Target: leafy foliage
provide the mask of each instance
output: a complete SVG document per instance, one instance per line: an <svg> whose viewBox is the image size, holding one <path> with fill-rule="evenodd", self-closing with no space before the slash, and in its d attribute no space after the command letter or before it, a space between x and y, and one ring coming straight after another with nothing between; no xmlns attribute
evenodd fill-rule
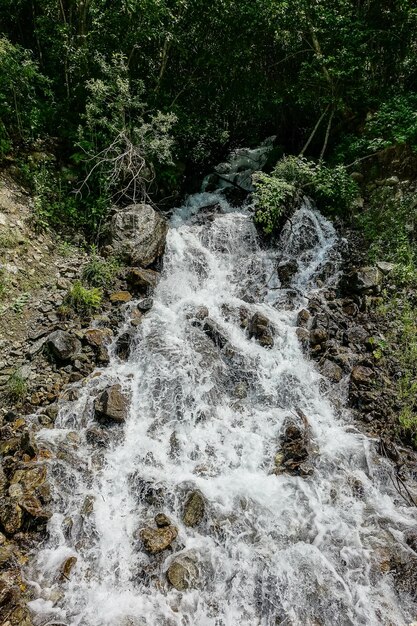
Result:
<svg viewBox="0 0 417 626"><path fill-rule="evenodd" d="M416 153L417 149L417 94L412 93L398 94L388 100L381 103L379 108L373 113L369 115L364 126L359 135L347 134L341 141L337 151L339 160L351 161L376 152L397 144L408 144Z"/></svg>
<svg viewBox="0 0 417 626"><path fill-rule="evenodd" d="M85 288L80 281L75 281L74 283L68 292L65 300L65 304L70 307L79 314L85 316L91 315L96 310L100 307L102 300L102 293L101 289L94 287L90 289Z"/></svg>
<svg viewBox="0 0 417 626"><path fill-rule="evenodd" d="M13 44L5 37L0 37L0 157L8 152L11 148L13 139L34 139L44 127L48 107L44 98L50 95L47 79L40 73L37 63L33 60L30 51Z"/></svg>
<svg viewBox="0 0 417 626"><path fill-rule="evenodd" d="M415 195L406 194L399 196L392 188L382 187L372 194L369 205L366 211L356 216L356 225L363 234L367 243L369 260L373 263L382 259L396 264L394 276L399 284L417 284L417 217L415 207Z"/></svg>
<svg viewBox="0 0 417 626"><path fill-rule="evenodd" d="M281 222L282 217L287 211L298 194L311 196L323 212L343 214L350 213L354 202L358 194L358 187L343 166L328 167L321 162L316 162L300 157L289 156L280 159L270 175L258 172L254 177L255 195L255 202L258 208L254 219L262 228L267 235L274 232Z"/></svg>
<svg viewBox="0 0 417 626"><path fill-rule="evenodd" d="M255 215L255 223L262 228L263 232L267 235L271 235L276 234L282 221L294 199L296 191L295 185L288 182L281 178L274 177L258 171L253 177L255 191L254 195L255 205L257 208Z"/></svg>
<svg viewBox="0 0 417 626"><path fill-rule="evenodd" d="M94 253L93 253L83 270L82 275L82 279L89 287L104 288L109 288L111 285L120 267L116 259L113 258L106 260Z"/></svg>

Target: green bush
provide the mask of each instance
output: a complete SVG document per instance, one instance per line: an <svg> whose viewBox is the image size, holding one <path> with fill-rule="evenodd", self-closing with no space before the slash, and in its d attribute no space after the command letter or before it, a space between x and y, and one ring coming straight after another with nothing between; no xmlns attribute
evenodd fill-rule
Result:
<svg viewBox="0 0 417 626"><path fill-rule="evenodd" d="M111 285L120 267L120 266L116 259L112 258L106 260L94 253L83 269L82 274L83 281L90 287L109 288Z"/></svg>
<svg viewBox="0 0 417 626"><path fill-rule="evenodd" d="M404 194L400 196L391 188L384 187L377 190L371 195L369 205L366 211L355 217L357 227L366 239L368 246L368 259L373 263L379 260L394 262L396 266L393 276L398 284L417 284L417 217L415 205L416 201L414 194Z"/></svg>
<svg viewBox="0 0 417 626"><path fill-rule="evenodd" d="M31 52L13 44L6 38L0 36L0 157L7 153L11 147L13 139L26 140L36 138L43 128L48 117L47 97L51 95L49 89L49 82L40 72L38 66L32 59Z"/></svg>
<svg viewBox="0 0 417 626"><path fill-rule="evenodd" d="M70 289L64 301L64 305L71 307L75 312L81 315L86 316L90 315L101 306L102 298L102 293L101 289L94 287L90 289L85 288L80 281L76 281Z"/></svg>
<svg viewBox="0 0 417 626"><path fill-rule="evenodd" d="M413 93L397 95L381 104L377 110L368 116L360 135L346 134L340 141L336 151L336 157L339 161L352 162L360 158L398 144L408 144L416 153L417 149L417 94Z"/></svg>
<svg viewBox="0 0 417 626"><path fill-rule="evenodd" d="M20 370L16 370L10 377L7 382L6 386L7 394L8 398L13 401L18 401L23 399L27 393L28 389L27 383L25 379L24 379Z"/></svg>
<svg viewBox="0 0 417 626"><path fill-rule="evenodd" d="M280 178L276 178L262 172L256 172L253 176L253 182L255 190L254 197L256 209L255 218L255 223L260 227L266 235L272 235L278 232L280 226L294 199L296 191L296 187L288 182Z"/></svg>
<svg viewBox="0 0 417 626"><path fill-rule="evenodd" d="M320 162L316 162L301 157L289 156L278 161L270 176L261 172L255 173L253 179L255 190L255 204L257 208L255 216L255 222L260 225L266 234L273 233L297 196L306 195L314 200L321 211L328 214L350 215L356 198L359 194L359 188L343 166L329 167Z"/></svg>

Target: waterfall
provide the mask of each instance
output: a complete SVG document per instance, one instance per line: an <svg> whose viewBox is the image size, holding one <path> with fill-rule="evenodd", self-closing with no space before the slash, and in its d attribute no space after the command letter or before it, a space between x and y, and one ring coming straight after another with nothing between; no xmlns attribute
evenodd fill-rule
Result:
<svg viewBox="0 0 417 626"><path fill-rule="evenodd" d="M337 280L339 240L332 225L305 201L284 230L279 244L274 249L261 247L249 207L232 208L220 192L196 194L172 215L161 278L153 297L153 306L137 329L129 359L123 363L112 349L110 365L77 387L72 400L63 400L55 430L44 430L39 435L55 454L49 465L55 505L47 542L39 549L27 571L37 598L31 602L36 624L79 626L300 626L408 625L416 616L416 606L406 593L400 595L381 565L385 552L404 542L404 533L415 526L416 514L396 497L388 481L389 463L376 455L373 442L359 432L343 402L343 382L333 391L304 352L296 333L297 314L313 291ZM86 431L94 423L93 402L99 391L116 382L130 398L127 422L108 427L109 442L102 448L87 442ZM280 470L282 438L287 420L299 420L302 415L309 432L308 469L302 474ZM179 532L169 548L155 555L147 554L136 531L155 526L154 517L163 512ZM205 503L203 517L195 526L183 523L184 505L192 492L198 492ZM257 313L269 319L272 343L267 347L248 331L247 323ZM166 573L177 558L188 564L188 588L179 592L169 581ZM293 259L299 263L290 285L283 289L277 274L277 264ZM58 575L63 561L74 556L77 561L67 581ZM210 215L200 209L213 205Z"/></svg>

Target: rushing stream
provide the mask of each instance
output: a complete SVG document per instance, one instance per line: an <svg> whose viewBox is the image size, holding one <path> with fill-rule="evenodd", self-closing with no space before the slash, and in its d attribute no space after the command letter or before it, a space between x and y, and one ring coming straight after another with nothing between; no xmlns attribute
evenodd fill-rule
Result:
<svg viewBox="0 0 417 626"><path fill-rule="evenodd" d="M63 402L55 429L39 434L57 454L49 469L54 488L54 515L49 524L50 536L29 571L38 598L31 603L37 623L88 626L342 626L367 625L406 626L416 618L415 606L407 594L398 594L380 564L385 550L402 541L403 533L415 525L415 511L407 508L390 490L385 463L375 455L372 442L357 431L347 410L332 401L330 388L304 353L296 334L297 312L306 304L305 295L315 290L317 276L335 281L339 246L333 226L305 202L284 231L279 246L272 250L260 247L249 208L233 209L220 194L196 194L172 216L162 276L154 295L154 305L138 328L133 349L127 363L112 354L110 365L80 389L79 398ZM132 397L126 425L111 426L108 447L96 447L86 442L85 431L94 421L92 403L99 390L117 382ZM307 417L312 445L311 472L302 477L275 470L284 421L301 413ZM172 548L154 556L146 553L135 531L153 524L157 513L165 513L179 530ZM265 348L249 335L242 322L242 309L250 317L257 312L267 316L274 328L273 347ZM194 527L183 525L183 505L191 490L200 490L206 503L203 521ZM174 559L185 556L190 566L190 588L180 593L169 584L165 573ZM290 289L280 288L276 263L293 258L300 262ZM213 341L198 321L205 306L221 341ZM67 581L58 576L62 562L73 555L78 560ZM200 208L218 202L216 213L199 215ZM343 396L343 381L336 395Z"/></svg>

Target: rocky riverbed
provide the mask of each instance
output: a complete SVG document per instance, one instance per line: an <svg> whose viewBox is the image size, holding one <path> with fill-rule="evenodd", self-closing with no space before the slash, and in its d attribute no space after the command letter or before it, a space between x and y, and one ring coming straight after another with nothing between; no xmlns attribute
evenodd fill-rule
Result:
<svg viewBox="0 0 417 626"><path fill-rule="evenodd" d="M11 289L12 303L18 300L20 274L25 274L22 260L28 255L36 273L40 272L43 278L29 293L17 323L9 320L19 313L6 302L2 321L0 393L1 407L0 451L2 456L0 476L0 603L2 624L9 626L29 626L32 622L26 603L33 596L23 573L30 552L45 538L47 525L52 512L48 475L48 462L53 454L66 454L65 450L54 452L36 442L36 432L41 428L53 428L60 402L73 399L86 381L99 376L109 361L109 345L121 363L128 359L137 328L152 308L152 293L158 282L167 228L166 221L150 205L135 205L113 212L109 237L102 250L105 257L115 253L124 261L105 291L101 307L91 315L62 315L62 305L71 283L80 278L88 256L82 248L72 249L70 256L61 256L50 235L43 234L32 240L30 221L30 199L9 180L2 179L2 222L10 232L17 228L23 233L8 249L3 265L16 279ZM298 316L298 339L323 376L323 390L336 404L346 402L352 409L357 421L356 425L376 441L381 454L392 460L392 478L401 496L411 505L415 502L415 452L402 445L397 435L395 374L398 364L385 360L382 366L374 351L385 331L375 310L384 288L389 288L392 266L382 260L374 266L364 265L353 235L346 232L348 244L342 251L345 261L337 284L328 289L315 290ZM304 476L310 475L314 449L310 440L308 417L301 413L284 425L273 472ZM97 426L87 433L90 443L98 448L106 444L108 425L125 421L128 399L117 383L102 390L93 403ZM137 538L149 554L155 555L167 549L177 538L178 530L167 515L157 514L153 525L138 529ZM241 326L266 351L274 345L274 326L267 317L259 313L252 315L244 308L239 311ZM385 571L392 573L399 588L414 594L415 535L409 534L409 545L414 554L407 563L391 555L382 560ZM177 590L184 591L199 574L193 559L184 555L173 560L167 572L167 580ZM199 525L206 514L206 502L200 491L194 489L184 499L182 523L191 528ZM203 306L191 316L193 325L201 329L217 347L224 348L227 342ZM298 271L296 262L278 264L276 270L281 286L289 288L292 276ZM63 561L60 571L63 583L70 577L75 561ZM236 389L236 397L245 397L246 389ZM14 210L14 206L25 207L24 216ZM29 242L21 249L21 238Z"/></svg>

